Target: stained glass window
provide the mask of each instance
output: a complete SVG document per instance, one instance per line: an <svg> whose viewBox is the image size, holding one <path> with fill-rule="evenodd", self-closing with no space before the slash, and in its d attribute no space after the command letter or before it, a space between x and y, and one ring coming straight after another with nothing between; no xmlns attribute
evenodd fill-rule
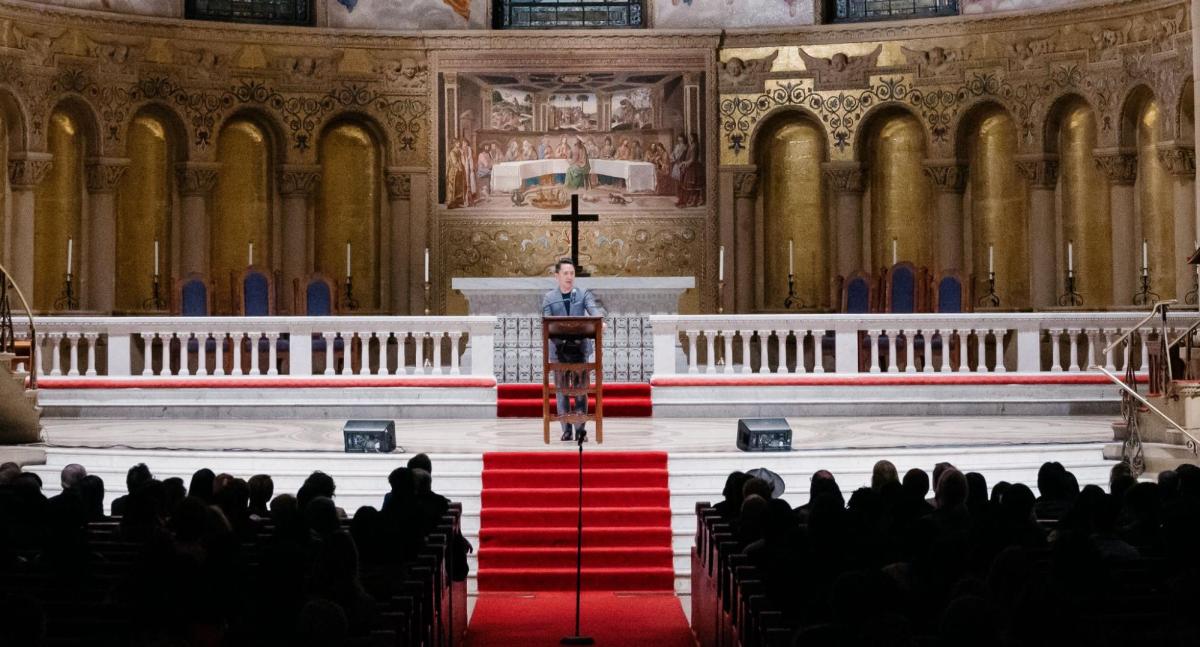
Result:
<svg viewBox="0 0 1200 647"><path fill-rule="evenodd" d="M944 16L959 14L958 0L828 0L827 5L826 18L827 22L848 22Z"/></svg>
<svg viewBox="0 0 1200 647"><path fill-rule="evenodd" d="M312 0L186 0L185 12L186 18L206 20L282 25L311 25L313 21Z"/></svg>
<svg viewBox="0 0 1200 647"><path fill-rule="evenodd" d="M493 15L493 27L497 29L626 28L639 28L644 26L643 0L495 0Z"/></svg>

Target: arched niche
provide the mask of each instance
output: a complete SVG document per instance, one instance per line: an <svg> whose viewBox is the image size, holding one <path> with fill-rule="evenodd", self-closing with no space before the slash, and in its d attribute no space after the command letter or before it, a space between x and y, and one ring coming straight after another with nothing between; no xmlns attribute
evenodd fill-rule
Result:
<svg viewBox="0 0 1200 647"><path fill-rule="evenodd" d="M761 292L760 310L782 310L787 295L789 266L794 267L796 296L807 306L828 307L830 233L826 209L826 197L822 179L822 165L826 157L826 142L823 130L816 121L801 113L787 112L776 116L760 129L756 142L762 215L758 251Z"/></svg>
<svg viewBox="0 0 1200 647"><path fill-rule="evenodd" d="M1149 277L1149 289L1163 299L1175 298L1176 294L1176 267L1173 181L1159 158L1159 146L1163 140L1163 112L1158 99L1151 91L1143 86L1136 89L1127 99L1122 118L1122 143L1128 147L1131 143L1137 155L1137 173L1135 181L1135 203L1134 240L1130 242L1135 250L1135 267L1139 277L1136 283L1140 289L1143 266Z"/></svg>
<svg viewBox="0 0 1200 647"><path fill-rule="evenodd" d="M81 294L82 268L86 267L83 215L86 206L84 164L93 149L89 146L96 125L87 108L75 102L65 100L52 110L45 126L48 152L53 156L52 167L35 189L33 302L35 310L44 311L63 309L70 305L85 305L81 302L70 304L63 300L66 277L69 271L72 275L72 296L78 300Z"/></svg>
<svg viewBox="0 0 1200 647"><path fill-rule="evenodd" d="M251 116L240 116L225 123L217 138L217 161L220 165L212 198L210 240L210 266L213 279L217 286L214 297L214 310L219 313L238 313L239 307L230 298L230 290L221 288L238 281L252 259L254 267L268 270L272 268L272 181L274 164L271 139L268 130ZM253 245L253 260L249 255Z"/></svg>
<svg viewBox="0 0 1200 647"><path fill-rule="evenodd" d="M895 249L895 260L933 268L935 235L932 194L929 177L922 171L927 149L925 132L920 120L907 110L892 108L879 111L870 117L861 153L866 163L868 179L867 185L869 210L870 260L872 268L891 267Z"/></svg>
<svg viewBox="0 0 1200 647"><path fill-rule="evenodd" d="M382 308L380 262L382 194L382 152L379 140L369 127L357 121L345 120L331 125L324 130L318 143L318 156L322 169L317 198L317 213L314 232L315 268L328 277L335 277L343 286L346 276L347 244L351 244L351 271L354 293L360 310L376 311Z"/></svg>

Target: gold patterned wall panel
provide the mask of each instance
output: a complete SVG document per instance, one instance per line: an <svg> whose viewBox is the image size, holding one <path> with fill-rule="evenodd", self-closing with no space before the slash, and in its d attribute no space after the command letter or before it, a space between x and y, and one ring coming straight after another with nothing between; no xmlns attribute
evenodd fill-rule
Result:
<svg viewBox="0 0 1200 647"><path fill-rule="evenodd" d="M152 294L152 285L155 272L155 243L158 243L158 264L163 298L171 289L171 234L170 230L172 190L170 169L172 159L171 148L178 142L169 142L166 127L159 118L149 115L138 115L129 125L126 141L127 153L130 163L117 188L117 205L116 298L116 310L128 312L143 310L143 304Z"/></svg>
<svg viewBox="0 0 1200 647"><path fill-rule="evenodd" d="M1094 111L1079 100L1063 108L1058 136L1061 206L1063 234L1059 251L1060 257L1066 260L1071 242L1076 286L1087 307L1102 307L1112 304L1112 266L1110 200L1109 181L1093 160L1097 137L1097 123Z"/></svg>
<svg viewBox="0 0 1200 647"><path fill-rule="evenodd" d="M998 108L987 108L976 118L975 126L968 136L969 179L971 191L972 272L976 280L975 294L986 294L990 245L997 291L1005 308L1021 308L1029 306L1029 260L1027 238L1027 191L1025 181L1018 173L1016 160L1017 130L1015 122L1008 113Z"/></svg>
<svg viewBox="0 0 1200 647"><path fill-rule="evenodd" d="M1138 166L1136 183L1138 212L1140 218L1142 237L1148 249L1149 272L1151 277L1151 290L1164 299L1175 298L1174 212L1172 179L1166 172L1158 156L1158 145L1161 140L1161 123L1162 113L1159 102L1149 97L1142 106L1138 114L1137 134ZM1141 246L1139 240L1136 265L1140 274L1142 265Z"/></svg>
<svg viewBox="0 0 1200 647"><path fill-rule="evenodd" d="M64 110L55 110L47 121L47 136L48 150L53 156L53 164L48 174L37 187L35 194L34 256L34 308L43 311L51 310L64 285L67 265L69 240L73 241L71 258L72 272L75 276L74 294L79 295L79 275L82 264L81 230L83 202L83 166L84 143L79 120Z"/></svg>
<svg viewBox="0 0 1200 647"><path fill-rule="evenodd" d="M212 202L210 236L212 278L216 284L214 308L219 313L238 313L238 304L231 303L228 286L231 280L238 281L249 260L249 245L253 244L255 267L271 269L270 248L270 176L271 160L267 137L262 128L247 119L238 119L227 124L218 136L217 157L220 166Z"/></svg>
<svg viewBox="0 0 1200 647"><path fill-rule="evenodd" d="M10 226L12 215L9 209L9 183L8 172L0 173L0 253L7 248L6 232ZM4 115L0 114L0 163L4 163L2 168L7 171L9 158L9 139L7 126Z"/></svg>
<svg viewBox="0 0 1200 647"><path fill-rule="evenodd" d="M924 131L917 118L905 112L893 112L879 117L867 142L867 148L871 217L871 267L891 267L893 258L893 242L897 261L909 261L918 266L932 267L932 252L935 235L930 182L922 168L926 153Z"/></svg>
<svg viewBox="0 0 1200 647"><path fill-rule="evenodd" d="M351 274L354 279L354 297L359 303L360 310L375 311L380 308L379 289L380 165L378 144L366 129L354 123L342 123L325 131L319 145L319 158L322 168L315 227L315 247L316 269L342 285L346 279L347 243L351 245Z"/></svg>
<svg viewBox="0 0 1200 647"><path fill-rule="evenodd" d="M792 240L796 295L806 304L827 305L827 253L829 249L821 166L824 155L824 137L821 128L810 120L796 116L780 122L764 136L769 138L760 152L759 164L763 202L763 240L761 245L765 308L782 307L783 298L788 294L789 244Z"/></svg>
<svg viewBox="0 0 1200 647"><path fill-rule="evenodd" d="M514 218L492 219L443 217L438 220L434 247L438 255L434 260L434 292L449 295L444 304L444 314L459 315L467 313L466 299L449 287L452 277L519 277L550 276L555 260L570 256L570 228L566 223L549 225L545 219ZM703 217L653 217L607 216L599 223L583 223L580 228L580 261L593 275L610 277L665 276L701 276L707 247L706 224ZM700 296L696 289L688 289L680 298L680 312L688 314L700 313Z"/></svg>

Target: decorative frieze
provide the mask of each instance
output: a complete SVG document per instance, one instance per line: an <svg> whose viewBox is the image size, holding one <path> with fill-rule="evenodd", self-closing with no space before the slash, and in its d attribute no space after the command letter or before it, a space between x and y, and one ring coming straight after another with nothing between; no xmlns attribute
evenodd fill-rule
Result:
<svg viewBox="0 0 1200 647"><path fill-rule="evenodd" d="M1172 175L1184 178L1194 178L1196 173L1195 154L1194 148L1175 145L1158 149L1158 157L1165 170Z"/></svg>
<svg viewBox="0 0 1200 647"><path fill-rule="evenodd" d="M179 164L175 167L180 194L186 196L207 196L215 186L219 170L219 165L214 163L189 162Z"/></svg>
<svg viewBox="0 0 1200 647"><path fill-rule="evenodd" d="M940 192L951 193L962 193L966 185L968 171L966 166L955 163L930 163L923 167L924 172L930 179L935 189Z"/></svg>
<svg viewBox="0 0 1200 647"><path fill-rule="evenodd" d="M130 160L121 158L100 158L87 161L85 168L85 179L88 192L95 194L103 194L115 192L118 185L129 167Z"/></svg>
<svg viewBox="0 0 1200 647"><path fill-rule="evenodd" d="M316 191L321 175L321 167L311 166L288 165L284 167L280 174L279 191L282 196L309 196Z"/></svg>
<svg viewBox="0 0 1200 647"><path fill-rule="evenodd" d="M1018 159L1017 168L1019 174L1026 179L1032 188L1053 189L1057 182L1059 170L1059 163L1057 159L1040 157L1025 159Z"/></svg>
<svg viewBox="0 0 1200 647"><path fill-rule="evenodd" d="M1097 152L1094 157L1097 166L1107 177L1110 183L1117 186L1124 186L1133 185L1137 176L1137 157L1136 153L1121 151Z"/></svg>
<svg viewBox="0 0 1200 647"><path fill-rule="evenodd" d="M46 176L52 167L53 162L51 154L41 153L26 153L22 155L15 155L8 161L8 175L10 186L20 189L30 189L37 186Z"/></svg>
<svg viewBox="0 0 1200 647"><path fill-rule="evenodd" d="M864 191L865 174L863 168L857 164L846 164L828 163L823 166L822 171L825 181L835 193L860 193Z"/></svg>

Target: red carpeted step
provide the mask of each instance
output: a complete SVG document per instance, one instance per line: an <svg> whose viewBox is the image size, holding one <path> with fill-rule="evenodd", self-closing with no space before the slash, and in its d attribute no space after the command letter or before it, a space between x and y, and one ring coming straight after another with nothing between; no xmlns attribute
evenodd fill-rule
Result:
<svg viewBox="0 0 1200 647"><path fill-rule="evenodd" d="M568 507L577 505L579 494L578 487L568 488L540 489L524 488L485 488L482 492L482 506L485 510L490 506L507 507L526 506L557 507L561 506ZM602 507L623 506L669 506L669 490L665 488L597 488L587 487L585 475L585 505Z"/></svg>
<svg viewBox="0 0 1200 647"><path fill-rule="evenodd" d="M574 486L578 488L580 475L577 469L542 469L534 470L526 469L485 469L483 473L483 487L523 488L558 488ZM585 487L666 487L668 478L666 470L637 468L631 469L585 467L583 482Z"/></svg>
<svg viewBox="0 0 1200 647"><path fill-rule="evenodd" d="M577 544L577 527L481 527L480 534L481 560L484 551L490 547L528 548L533 547L571 547ZM670 546L671 530L669 526L659 527L589 527L585 525L583 540L584 546L601 547L638 546Z"/></svg>
<svg viewBox="0 0 1200 647"><path fill-rule="evenodd" d="M521 399L540 399L542 395L542 383L503 383L497 385L498 394L508 398ZM651 385L647 383L622 383L606 382L603 386L605 398L610 396L624 397L649 397L651 393Z"/></svg>
<svg viewBox="0 0 1200 647"><path fill-rule="evenodd" d="M614 592L584 592L582 598L581 632L594 637L596 644L605 647L695 647L696 642L677 596L670 589L655 593L645 592L626 594ZM481 591L470 621L467 647L540 647L559 644L560 637L576 634L576 601L573 586L568 590L514 593Z"/></svg>
<svg viewBox="0 0 1200 647"><path fill-rule="evenodd" d="M509 469L578 468L578 456L577 452L547 451L533 452L489 452L484 454L484 469ZM585 468L597 467L628 468L642 467L663 469L667 467L668 454L664 452L585 451L584 460Z"/></svg>
<svg viewBox="0 0 1200 647"><path fill-rule="evenodd" d="M484 507L481 514L481 524L492 528L507 527L562 527L577 523L578 519L578 510L574 507ZM588 507L585 492L585 507L583 513L583 521L586 526L625 527L660 526L669 525L671 514L669 508L663 507Z"/></svg>
<svg viewBox="0 0 1200 647"><path fill-rule="evenodd" d="M606 417L649 417L653 414L651 385L647 383L605 383L603 387L605 406L604 413ZM526 383L522 384L497 384L497 417L541 417L543 412L542 395L542 385L538 383ZM589 398L589 410L594 412L594 398Z"/></svg>
<svg viewBox="0 0 1200 647"><path fill-rule="evenodd" d="M480 568L477 573L477 580L480 590L501 591L565 590L574 588L576 581L576 571L575 567L557 568ZM582 572L582 588L586 590L668 590L674 586L674 573L672 568L585 568Z"/></svg>
<svg viewBox="0 0 1200 647"><path fill-rule="evenodd" d="M534 564L548 568L574 568L576 559L576 546L567 547L513 548L490 547L481 554L480 568L519 568ZM599 568L616 567L631 568L635 567L672 568L673 552L671 548L659 547L604 547L596 546L583 548L583 566Z"/></svg>

